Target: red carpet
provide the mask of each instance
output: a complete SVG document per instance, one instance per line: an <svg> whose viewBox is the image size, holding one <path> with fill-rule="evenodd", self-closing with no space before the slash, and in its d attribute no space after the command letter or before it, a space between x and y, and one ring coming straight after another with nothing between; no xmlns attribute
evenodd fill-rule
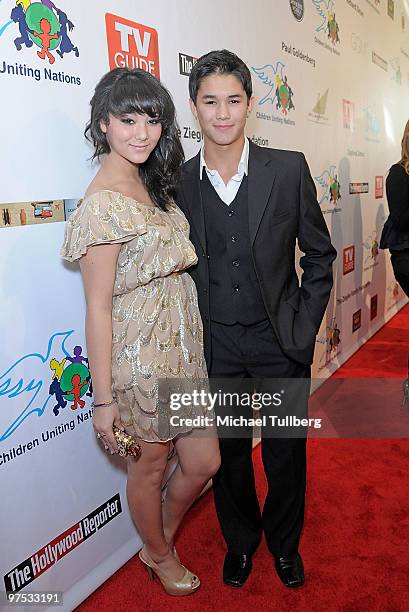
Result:
<svg viewBox="0 0 409 612"><path fill-rule="evenodd" d="M164 594L158 580L152 583L136 557L132 559L77 609L81 612L98 610L147 612L166 611L235 611L270 610L310 612L322 611L359 612L375 611L390 612L407 610L409 598L409 534L408 489L409 441L399 439L333 440L310 440L308 444L308 489L305 524L301 547L306 569L306 585L301 589L293 591L282 586L274 572L271 558L263 541L254 557L254 569L246 585L236 590L223 585L220 576L225 551L214 510L211 491L196 503L184 525L177 542L178 551L184 563L201 577L202 585L196 594L183 598L173 598ZM409 352L409 305L402 310L335 374L339 377L406 377L406 363ZM266 495L266 487L261 467L260 452L256 448L254 456L260 500Z"/></svg>

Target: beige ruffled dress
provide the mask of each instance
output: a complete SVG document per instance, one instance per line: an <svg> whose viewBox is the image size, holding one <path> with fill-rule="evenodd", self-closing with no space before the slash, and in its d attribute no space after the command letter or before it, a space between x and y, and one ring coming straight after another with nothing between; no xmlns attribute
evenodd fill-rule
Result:
<svg viewBox="0 0 409 612"><path fill-rule="evenodd" d="M185 270L197 262L197 257L189 238L189 225L181 210L173 203L167 211L137 202L132 198L113 191L101 191L85 198L66 223L62 257L72 262L79 259L93 245L121 243L121 249L118 257L113 295L112 326L112 390L118 401L121 418L127 432L149 442L170 440L179 434L193 430L191 425L172 425L170 416L176 414L170 410L169 401L159 401L158 379L188 379L190 384L207 378L203 349L203 332L194 282ZM190 413L193 418L205 414L205 409L192 407Z"/></svg>

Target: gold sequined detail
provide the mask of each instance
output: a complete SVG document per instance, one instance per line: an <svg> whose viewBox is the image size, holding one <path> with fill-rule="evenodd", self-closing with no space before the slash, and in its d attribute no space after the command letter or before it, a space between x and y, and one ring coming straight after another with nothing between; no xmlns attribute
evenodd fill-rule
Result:
<svg viewBox="0 0 409 612"><path fill-rule="evenodd" d="M176 377L199 381L207 376L203 352L203 331L198 308L196 288L190 276L185 270L198 261L189 237L189 226L181 210L173 203L167 211L147 206L116 192L102 191L85 198L66 224L62 256L70 261L78 260L92 245L122 243L117 265L113 296L112 323L112 366L113 392L117 397L122 420L128 432L145 441L156 441L173 438L179 433L189 431L190 427L177 428L169 426L165 439L158 429L158 418L170 416L169 404L158 400L158 379Z"/></svg>

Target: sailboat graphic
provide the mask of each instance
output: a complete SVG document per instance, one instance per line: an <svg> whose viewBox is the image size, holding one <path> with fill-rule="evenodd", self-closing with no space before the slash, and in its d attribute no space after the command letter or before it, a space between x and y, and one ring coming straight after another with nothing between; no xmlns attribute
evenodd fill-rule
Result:
<svg viewBox="0 0 409 612"><path fill-rule="evenodd" d="M328 96L328 90L329 92L328 88L323 95L318 94L318 99L314 107L313 108L313 113L317 114L318 115L324 115L326 111L327 100Z"/></svg>

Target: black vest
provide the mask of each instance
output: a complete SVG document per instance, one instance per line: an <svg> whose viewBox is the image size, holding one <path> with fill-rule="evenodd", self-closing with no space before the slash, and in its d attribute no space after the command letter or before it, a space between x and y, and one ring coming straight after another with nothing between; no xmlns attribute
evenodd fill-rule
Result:
<svg viewBox="0 0 409 612"><path fill-rule="evenodd" d="M226 324L233 324L237 322L248 325L264 320L268 318L255 271L253 262L249 232L248 215L248 176L244 176L241 185L235 198L229 206L222 201L210 182L204 168L201 182L200 180L204 212L207 242L207 250L209 258L210 304L210 320Z"/></svg>

